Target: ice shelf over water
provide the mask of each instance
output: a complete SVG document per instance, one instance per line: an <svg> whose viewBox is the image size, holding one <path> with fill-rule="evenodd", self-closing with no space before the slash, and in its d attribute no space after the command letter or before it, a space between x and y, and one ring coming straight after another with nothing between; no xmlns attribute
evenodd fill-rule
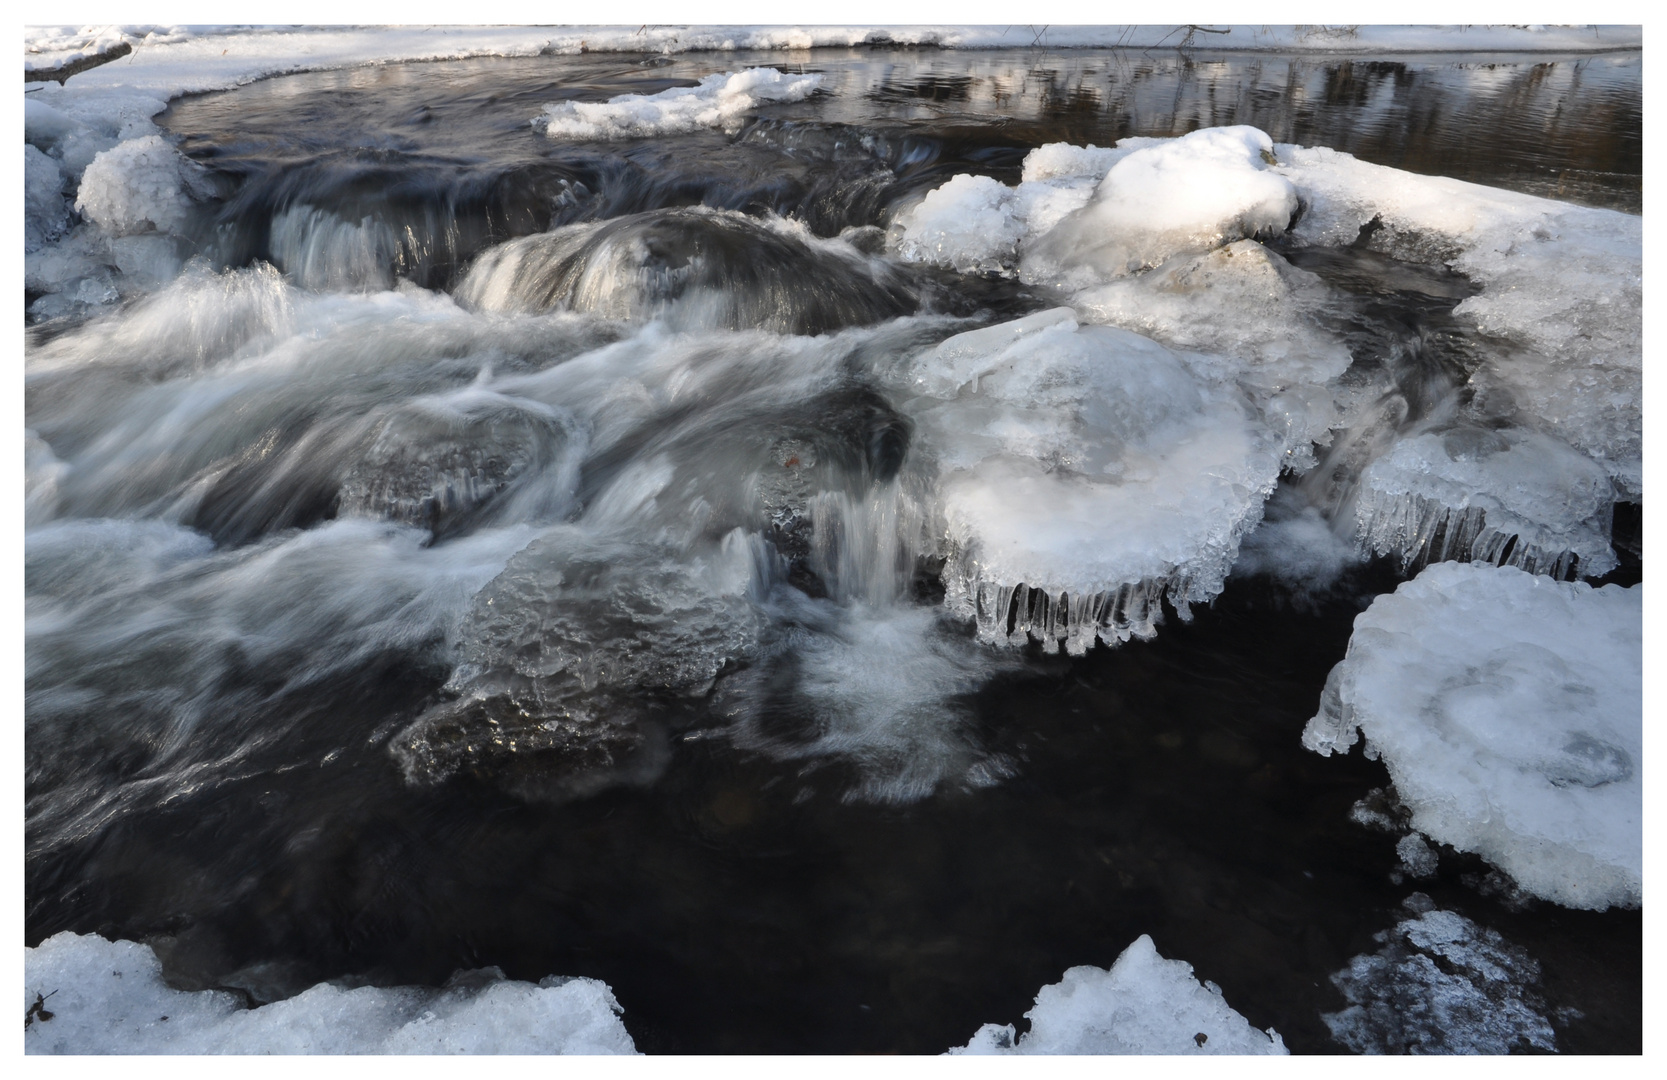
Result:
<svg viewBox="0 0 1667 1080"><path fill-rule="evenodd" d="M1280 1036L1271 1029L1259 1031L1226 1003L1218 986L1195 979L1190 963L1161 958L1150 936L1142 935L1120 955L1109 970L1084 965L1067 970L1061 982L1043 987L1037 994L1035 1007L1025 1014L1031 1025L1027 1033L1017 1036L1014 1025L985 1024L966 1045L949 1050L951 1054L1275 1055L1288 1053Z"/></svg>
<svg viewBox="0 0 1667 1080"><path fill-rule="evenodd" d="M1219 593L1245 531L1254 526L1279 474L1279 446L1260 429L1237 390L1201 384L1174 353L1140 335L1108 327L1079 327L1070 309L1056 309L951 337L915 360L911 411L922 424L926 451L935 455L950 552L944 575L951 609L976 617L981 639L991 642L1033 638L1080 656L1097 638L1110 644L1153 634L1165 599L1184 615L1188 604L1208 601Z"/></svg>
<svg viewBox="0 0 1667 1080"><path fill-rule="evenodd" d="M1320 709L1303 733L1303 745L1322 754L1345 752L1362 736L1367 754L1382 759L1416 830L1434 841L1480 855L1535 896L1571 907L1597 909L1642 903L1642 585L1627 588L1559 582L1508 567L1440 562L1358 615L1347 653L1328 678Z"/></svg>
<svg viewBox="0 0 1667 1080"><path fill-rule="evenodd" d="M620 1017L621 1009L608 985L593 979L549 977L536 984L507 980L496 967L457 975L446 988L338 986L322 982L294 997L249 1009L231 992L211 990L183 993L164 984L159 960L148 945L63 932L25 951L25 1008L40 995L50 1019L34 1018L23 1035L26 1054L559 1054L604 1055L637 1053Z"/></svg>
<svg viewBox="0 0 1667 1080"><path fill-rule="evenodd" d="M1470 378L1491 414L1552 434L1600 462L1626 494L1642 494L1642 218L1614 211L1586 208L1442 177L1423 176L1375 165L1329 149L1281 146L1277 171L1295 184L1305 206L1293 237L1311 245L1344 245L1363 239L1372 248L1408 261L1444 263L1467 276L1482 291L1457 305L1455 315L1470 322L1490 348L1485 362Z"/></svg>

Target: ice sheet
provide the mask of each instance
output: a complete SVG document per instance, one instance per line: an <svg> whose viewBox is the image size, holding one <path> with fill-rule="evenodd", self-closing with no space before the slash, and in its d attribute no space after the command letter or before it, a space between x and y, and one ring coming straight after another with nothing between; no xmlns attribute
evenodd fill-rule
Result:
<svg viewBox="0 0 1667 1080"><path fill-rule="evenodd" d="M1534 895L1570 907L1594 909L1641 904L1642 838L1642 588L1563 583L1508 567L1439 562L1373 604L1357 618L1346 658L1330 673L1320 708L1303 733L1303 745L1322 754L1346 751L1363 735L1367 754L1382 758L1417 831L1438 842L1479 854Z"/></svg>

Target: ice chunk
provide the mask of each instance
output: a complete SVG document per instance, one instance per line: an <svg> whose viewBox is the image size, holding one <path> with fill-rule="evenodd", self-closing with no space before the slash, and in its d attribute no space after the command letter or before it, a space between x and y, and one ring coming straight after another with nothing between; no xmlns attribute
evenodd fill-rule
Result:
<svg viewBox="0 0 1667 1080"><path fill-rule="evenodd" d="M672 88L654 95L626 94L611 98L607 103L561 102L545 106L543 114L533 122L551 137L560 139L611 140L677 133L713 127L738 132L747 113L765 101L800 101L814 92L824 79L820 74L789 75L772 68L754 68L735 73L721 73L705 77L693 88Z"/></svg>
<svg viewBox="0 0 1667 1080"><path fill-rule="evenodd" d="M1540 979L1540 965L1495 932L1452 912L1436 909L1419 893L1409 903L1420 914L1374 936L1383 946L1378 952L1354 957L1347 968L1330 976L1350 1004L1346 1009L1322 1016L1335 1039L1353 1052L1368 1054L1503 1054L1528 1051L1555 1052L1555 1036L1534 986Z"/></svg>
<svg viewBox="0 0 1667 1080"><path fill-rule="evenodd" d="M1270 425L1286 437L1288 467L1300 473L1314 465L1312 445L1330 442L1330 430L1341 421L1334 383L1354 362L1345 341L1325 324L1338 307L1331 289L1312 273L1296 267L1255 241L1244 239L1201 255L1180 255L1146 273L1125 277L1075 295L1071 301L1085 320L1124 327L1152 337L1173 348L1190 350L1185 359L1198 375L1212 381L1234 381L1252 395Z"/></svg>
<svg viewBox="0 0 1667 1080"><path fill-rule="evenodd" d="M58 163L32 145L24 144L25 252L34 251L61 236L68 226L68 205L62 193L63 178Z"/></svg>
<svg viewBox="0 0 1667 1080"><path fill-rule="evenodd" d="M1095 191L1092 202L1025 246L1023 276L1028 281L1054 283L1076 288L1154 266L1178 254L1204 252L1242 238L1272 236L1285 232L1298 208L1297 192L1289 180L1271 171L1274 144L1264 132L1247 126L1206 129L1147 145L1114 162Z"/></svg>
<svg viewBox="0 0 1667 1080"><path fill-rule="evenodd" d="M1016 272L1023 242L1041 235L1092 199L1094 189L1112 163L1133 151L1122 147L1107 149L1056 143L1040 147L1026 156L1021 184L1012 188L989 177L960 174L895 212L889 237L899 256L910 261L933 262L964 272Z"/></svg>
<svg viewBox="0 0 1667 1080"><path fill-rule="evenodd" d="M63 932L25 951L26 1054L634 1054L635 1046L619 1017L623 1011L608 986L594 979L551 977L536 984L507 980L497 968L472 973L443 989L408 987L346 989L323 982L296 996L250 1009L225 991L182 992L169 988L162 979L160 963L147 945ZM31 1009L38 994L42 1009Z"/></svg>
<svg viewBox="0 0 1667 1080"><path fill-rule="evenodd" d="M1642 222L1638 216L1572 205L1439 177L1422 176L1367 163L1328 149L1281 146L1277 170L1298 187L1305 209L1294 235L1306 243L1336 245L1365 240L1374 248L1411 261L1446 262L1483 289L1457 306L1454 314L1471 322L1493 349L1476 383L1510 390L1518 407L1554 434L1600 461L1628 494L1641 494Z"/></svg>
<svg viewBox="0 0 1667 1080"><path fill-rule="evenodd" d="M1642 835L1642 589L1559 582L1508 567L1439 562L1358 616L1347 656L1330 674L1319 711L1303 732L1304 746L1323 754L1346 750L1363 734L1368 753L1382 758L1417 831L1433 840L1480 855L1536 896L1571 907L1597 909L1641 903Z"/></svg>
<svg viewBox="0 0 1667 1080"><path fill-rule="evenodd" d="M1137 334L1108 327L1077 327L1074 319L1056 311L950 338L915 361L913 387L924 396L911 405L940 471L939 488L950 551L944 574L951 609L977 620L981 639L993 642L1036 638L1079 655L1098 638L1109 644L1154 633L1164 599L1183 611L1218 594L1244 532L1253 527L1279 472L1279 446L1254 418L1237 389L1204 385L1170 350Z"/></svg>
<svg viewBox="0 0 1667 1080"><path fill-rule="evenodd" d="M184 157L158 134L129 140L96 156L86 169L75 205L77 210L115 236L152 230L175 231L187 221L193 204L214 194L205 169Z"/></svg>
<svg viewBox="0 0 1667 1080"><path fill-rule="evenodd" d="M1363 549L1398 557L1404 568L1447 559L1494 563L1566 579L1573 570L1586 577L1602 576L1617 565L1608 537L1614 501L1614 488L1602 467L1552 437L1520 428L1495 429L1462 424L1403 438L1363 472L1356 509L1358 534Z"/></svg>
<svg viewBox="0 0 1667 1080"><path fill-rule="evenodd" d="M1039 990L1035 1008L1025 1014L1031 1023L1030 1031L1016 1038L1014 1025L985 1024L966 1046L949 1050L950 1054L1046 1054L1277 1055L1289 1053L1274 1030L1259 1031L1227 1004L1218 987L1195 979L1190 963L1160 957L1150 936L1142 935L1123 952L1109 970L1080 966L1067 970L1062 981Z"/></svg>

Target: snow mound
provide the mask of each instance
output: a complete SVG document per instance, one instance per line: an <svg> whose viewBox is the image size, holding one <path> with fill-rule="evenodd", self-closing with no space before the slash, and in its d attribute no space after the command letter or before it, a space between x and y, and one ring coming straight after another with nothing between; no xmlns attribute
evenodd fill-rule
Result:
<svg viewBox="0 0 1667 1080"><path fill-rule="evenodd" d="M1531 987L1539 981L1540 965L1495 932L1452 912L1435 909L1426 896L1414 893L1407 905L1420 914L1374 936L1383 946L1378 952L1354 957L1347 968L1330 976L1350 1004L1340 1012L1321 1015L1336 1040L1353 1052L1367 1054L1504 1054L1529 1050L1555 1052L1555 1032L1543 1012L1545 1006Z"/></svg>
<svg viewBox="0 0 1667 1080"><path fill-rule="evenodd" d="M1347 656L1329 675L1319 713L1304 729L1303 745L1322 754L1346 751L1363 735L1368 755L1382 758L1417 831L1436 841L1479 854L1537 897L1575 908L1597 909L1641 904L1642 838L1642 588L1563 583L1508 567L1439 562L1373 603L1356 621Z"/></svg>
<svg viewBox="0 0 1667 1080"><path fill-rule="evenodd" d="M1608 535L1614 500L1613 486L1602 467L1552 437L1522 429L1494 429L1465 425L1403 438L1364 471L1355 511L1361 548L1399 557L1404 567L1449 559L1494 563L1565 579L1573 569L1585 577L1600 576L1617 566Z"/></svg>
<svg viewBox="0 0 1667 1080"><path fill-rule="evenodd" d="M115 236L150 231L174 231L187 221L193 203L213 194L203 169L179 153L162 136L152 135L130 140L97 155L86 168L74 208Z"/></svg>
<svg viewBox="0 0 1667 1080"><path fill-rule="evenodd" d="M1204 385L1169 349L1134 333L1107 327L1079 327L1070 309L1056 309L947 339L915 360L912 389L922 396L910 405L939 468L939 488L950 550L944 574L951 609L977 620L981 640L1018 643L1031 636L1080 656L1097 638L1109 644L1154 634L1165 598L1180 611L1218 595L1243 534L1255 525L1280 469L1280 452L1236 389Z"/></svg>
<svg viewBox="0 0 1667 1080"><path fill-rule="evenodd" d="M1458 305L1454 315L1471 320L1492 353L1472 381L1555 435L1601 462L1627 494L1641 495L1642 323L1642 218L1614 211L1591 209L1439 177L1422 176L1362 162L1343 152L1281 145L1277 171L1297 187L1305 209L1294 235L1301 242L1336 246L1365 237L1371 247L1409 261L1446 263L1483 289Z"/></svg>
<svg viewBox="0 0 1667 1080"><path fill-rule="evenodd" d="M654 95L626 94L614 97L605 103L561 102L545 106L543 114L532 122L552 138L574 140L615 140L693 131L707 127L737 132L745 115L762 102L803 100L816 90L824 78L820 74L789 75L772 68L752 68L742 72L709 75L692 88L672 88Z"/></svg>
<svg viewBox="0 0 1667 1080"><path fill-rule="evenodd" d="M1121 954L1109 970L1084 965L1067 970L1061 982L1041 988L1034 1008L1025 1014L1032 1024L1029 1032L1016 1038L1014 1025L984 1024L965 1046L951 1049L949 1054L1096 1054L1279 1055L1288 1053L1279 1035L1271 1029L1259 1031L1226 1003L1218 987L1194 979L1191 964L1160 957L1150 936L1142 935Z"/></svg>
<svg viewBox="0 0 1667 1080"><path fill-rule="evenodd" d="M63 932L25 951L25 1005L30 1007L38 993L50 1018L33 1018L24 1037L28 1054L635 1054L634 1043L618 1017L622 1011L609 987L595 979L550 977L535 985L506 979L496 967L463 974L442 990L413 987L346 989L322 982L295 997L250 1009L224 991L181 992L168 988L161 978L161 964L147 945Z"/></svg>

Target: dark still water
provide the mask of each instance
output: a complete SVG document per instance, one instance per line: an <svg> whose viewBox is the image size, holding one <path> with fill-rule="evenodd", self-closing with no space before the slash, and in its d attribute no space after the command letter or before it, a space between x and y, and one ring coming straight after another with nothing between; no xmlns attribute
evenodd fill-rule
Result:
<svg viewBox="0 0 1667 1080"><path fill-rule="evenodd" d="M151 942L178 987L234 987L259 1004L323 981L440 985L456 970L497 966L513 979L590 975L611 985L639 1050L672 1053L942 1053L988 1022L1019 1022L1040 988L1074 965L1108 966L1141 933L1221 987L1229 1005L1300 1053L1341 1053L1322 1016L1347 1004L1329 977L1378 945L1414 891L1497 932L1539 964L1536 996L1563 1053L1641 1052L1641 911L1578 912L1516 896L1477 858L1445 849L1434 877L1405 879L1393 835L1355 823L1350 809L1390 783L1380 762L1307 753L1299 740L1360 611L1406 578L1386 560L1354 564L1319 585L1242 572L1187 621L1165 600L1158 635L1075 657L983 644L945 611L944 557L924 545L927 421L895 376L896 363L956 333L1063 304L1049 288L891 259L882 231L904 201L966 172L1014 184L1029 150L1242 124L1384 165L1636 213L1642 201L1640 56L1296 57L1173 53L818 50L807 53L578 57L398 65L285 77L177 102L161 122L214 186L179 242L207 260L103 320L38 325L26 384L29 428L65 463L52 512L31 525L28 555L26 944L66 930ZM1364 385L1408 401L1415 418L1457 398L1478 349L1450 313L1473 290L1445 267L1269 242L1335 293L1328 310ZM665 90L756 65L825 76L817 96L750 107L731 124L613 141L555 141L529 122L549 104ZM1633 503L1615 512L1620 584L1642 579ZM1275 501L1303 498L1287 473Z"/></svg>

